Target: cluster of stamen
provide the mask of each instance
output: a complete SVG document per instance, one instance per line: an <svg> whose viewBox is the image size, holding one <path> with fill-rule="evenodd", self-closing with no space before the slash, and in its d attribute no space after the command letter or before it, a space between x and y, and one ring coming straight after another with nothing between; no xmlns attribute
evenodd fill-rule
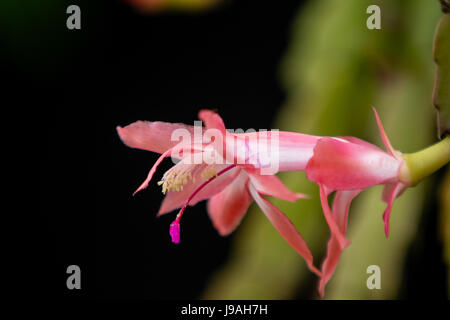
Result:
<svg viewBox="0 0 450 320"><path fill-rule="evenodd" d="M158 185L162 185L162 192L164 195L168 191L183 191L183 186L187 184L191 179L195 183L195 179L190 171L180 171L172 169L165 173L161 181L158 182Z"/></svg>
<svg viewBox="0 0 450 320"><path fill-rule="evenodd" d="M206 169L202 171L201 176L204 181L206 181L212 178L212 177L216 177L218 173L217 172L213 167L207 167Z"/></svg>
<svg viewBox="0 0 450 320"><path fill-rule="evenodd" d="M166 194L167 191L182 191L184 187L189 181L196 182L196 177L192 174L192 170L188 170L180 171L172 168L163 175L162 179L156 184L162 186L162 193ZM217 171L211 167L206 167L201 173L201 177L205 182L213 177L217 176Z"/></svg>

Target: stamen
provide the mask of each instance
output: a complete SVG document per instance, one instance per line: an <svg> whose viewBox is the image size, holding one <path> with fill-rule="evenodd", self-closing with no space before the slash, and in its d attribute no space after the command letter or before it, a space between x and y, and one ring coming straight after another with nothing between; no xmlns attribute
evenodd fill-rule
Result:
<svg viewBox="0 0 450 320"><path fill-rule="evenodd" d="M193 168L191 167L183 171L178 170L173 167L166 172L162 178L157 184L161 186L162 184L162 192L164 195L168 191L183 191L185 185L191 180L192 180L194 184L196 180L193 174ZM217 176L218 174L214 167L207 167L200 174L202 179L206 181L213 177Z"/></svg>
<svg viewBox="0 0 450 320"><path fill-rule="evenodd" d="M213 167L208 167L201 173L201 177L206 181L215 176L217 176L218 173L217 172Z"/></svg>
<svg viewBox="0 0 450 320"><path fill-rule="evenodd" d="M177 215L176 219L174 220L170 226L170 234L174 243L179 243L180 227L179 222L186 208L189 204L192 199L206 186L212 181L221 175L225 173L235 167L236 167L236 163L231 165L223 169L211 177L206 181L199 186L189 197Z"/></svg>
<svg viewBox="0 0 450 320"><path fill-rule="evenodd" d="M168 191L178 191L183 190L183 186L189 182L190 179L196 181L192 178L192 174L190 170L181 171L175 170L177 169L172 168L164 174L162 180L158 182L158 185L162 185L162 192L164 195Z"/></svg>

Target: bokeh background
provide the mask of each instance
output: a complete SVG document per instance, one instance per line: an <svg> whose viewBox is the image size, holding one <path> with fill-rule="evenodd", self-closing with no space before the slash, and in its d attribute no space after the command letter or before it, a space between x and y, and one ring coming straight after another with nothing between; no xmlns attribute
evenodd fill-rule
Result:
<svg viewBox="0 0 450 320"><path fill-rule="evenodd" d="M125 147L116 136L115 127L139 120L153 120L193 123L200 108L218 109L228 128L275 128L319 135L352 135L382 145L370 107L376 105L394 147L404 152L411 152L424 147L436 140L435 114L431 102L433 80L432 41L435 26L441 14L438 3L422 0L329 0L268 2L244 0L210 1L205 5L187 0L145 5L140 1L43 1L20 4L16 1L2 1L0 15L2 73L10 79L8 91L38 124L40 171L40 215L47 224L41 256L46 266L47 294L81 298L224 299L317 299L317 278L307 270L304 262L286 243L254 204L236 232L225 238L218 235L207 217L205 203L189 208L183 220L182 244L176 246L171 243L168 230L173 214L155 218L162 196L156 185L133 197L132 193L146 175L158 155ZM448 299L450 179L444 168L418 186L407 191L395 203L391 220L391 236L385 240L381 216L385 205L380 200L381 188L375 187L365 191L353 202L350 213L348 238L353 242L344 252L334 276L327 286L325 299ZM286 173L279 175L291 189L311 194L313 199L292 203L273 201L293 221L309 243L316 260L321 262L329 234L321 210L316 186L306 180L303 173ZM66 269L69 264L78 264L82 271L82 290L73 293L65 288ZM82 14L82 29L77 31L66 29L66 7L71 4L80 5ZM372 264L380 265L382 274L382 290L368 290L366 268ZM371 3L381 6L382 30L368 30L366 9ZM171 165L169 160L161 168L160 175Z"/></svg>

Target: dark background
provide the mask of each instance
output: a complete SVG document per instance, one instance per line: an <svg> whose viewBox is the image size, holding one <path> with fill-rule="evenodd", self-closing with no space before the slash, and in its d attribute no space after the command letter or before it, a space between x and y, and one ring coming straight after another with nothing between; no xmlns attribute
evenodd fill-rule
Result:
<svg viewBox="0 0 450 320"><path fill-rule="evenodd" d="M283 95L278 82L278 65L287 47L290 23L304 1L258 1L240 0L225 3L215 10L196 14L168 13L157 15L144 15L120 1L60 1L48 12L26 12L29 24L14 37L8 39L2 55L2 72L11 79L8 90L18 105L26 106L24 116L35 123L36 152L40 162L39 215L45 225L39 241L38 255L43 265L43 285L37 290L43 295L73 297L185 299L198 298L213 272L226 261L233 235L223 238L212 227L203 203L188 209L184 217L182 242L178 245L171 244L168 230L175 213L155 218L163 196L156 184L132 198L132 193L145 178L157 155L152 153L128 148L121 143L115 131L117 125L125 125L137 120L152 120L193 123L200 108L217 108L229 128L270 128L277 109L283 102ZM441 258L441 250L436 234L436 214L424 215L420 235L410 252L401 297L445 297L445 271ZM67 30L65 9L70 4L79 4L82 12L82 30ZM66 287L66 267L72 264L80 265L82 273L82 290L69 291ZM299 292L297 298L315 297L312 285L310 292ZM168 160L158 172L155 179L171 166ZM422 277L431 270L434 281ZM431 214L437 209L430 206ZM431 205L437 199L429 199Z"/></svg>
<svg viewBox="0 0 450 320"><path fill-rule="evenodd" d="M67 61L54 57L59 66L46 73L48 79L42 84L39 71L31 81L44 106L46 134L42 197L52 236L50 247L55 248L54 256L49 257L51 274L56 292L69 296L132 298L195 298L199 296L213 271L226 260L232 236L224 238L218 235L207 216L204 203L189 208L183 220L183 236L180 245L171 244L168 230L175 213L155 219L163 195L154 182L148 189L132 198L132 193L145 178L157 155L149 152L131 149L122 144L114 130L117 125L125 125L137 120L157 120L192 124L201 108L218 109L229 128L270 128L272 120L284 98L277 81L278 63L287 46L289 23L299 7L299 1L283 1L276 5L257 1L233 1L209 12L193 14L171 13L150 16L141 14L129 6L116 1L99 6L81 2L82 29L76 32L65 29L65 10L61 15L61 37L55 40L70 48L69 53L58 47L56 51L65 52ZM66 269L69 264L78 264L82 271L82 290L78 292L66 290ZM168 160L154 178L158 179L171 164Z"/></svg>

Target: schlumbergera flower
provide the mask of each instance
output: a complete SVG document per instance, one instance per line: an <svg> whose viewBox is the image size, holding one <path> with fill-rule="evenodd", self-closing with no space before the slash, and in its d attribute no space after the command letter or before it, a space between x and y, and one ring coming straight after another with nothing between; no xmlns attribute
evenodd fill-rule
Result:
<svg viewBox="0 0 450 320"><path fill-rule="evenodd" d="M165 197L158 212L158 216L181 208L176 218L169 228L173 243L180 243L180 220L187 206L195 204L202 200L208 200L207 209L214 226L222 236L230 234L240 223L253 199L268 219L291 247L303 257L311 271L320 276L320 271L314 266L312 255L306 243L291 221L263 196L272 196L289 201L294 201L306 195L291 192L274 174L280 171L305 170L319 137L290 132L268 131L244 133L232 133L227 131L221 118L217 113L207 110L201 110L198 118L203 121L205 127L171 123L138 121L123 128L117 126L117 132L124 143L130 147L156 152L161 154L137 192L147 187L162 159L171 156L179 161L166 172L158 183L162 188Z"/></svg>
<svg viewBox="0 0 450 320"><path fill-rule="evenodd" d="M324 215L331 231L331 235L327 248L327 253L321 268L322 275L319 285L319 293L323 297L325 285L331 277L336 267L342 251L349 243L345 237L347 225L348 212L351 202L362 190L375 185L385 185L381 199L388 203L383 215L386 238L389 233L389 219L394 200L410 185L408 169L403 156L400 152L393 149L385 132L376 110L373 108L382 140L387 150L387 153L374 145L353 137L325 137L318 140L312 157L307 164L306 171L307 178L317 183L320 189L320 197ZM328 196L336 190L332 208L330 208L328 202Z"/></svg>

